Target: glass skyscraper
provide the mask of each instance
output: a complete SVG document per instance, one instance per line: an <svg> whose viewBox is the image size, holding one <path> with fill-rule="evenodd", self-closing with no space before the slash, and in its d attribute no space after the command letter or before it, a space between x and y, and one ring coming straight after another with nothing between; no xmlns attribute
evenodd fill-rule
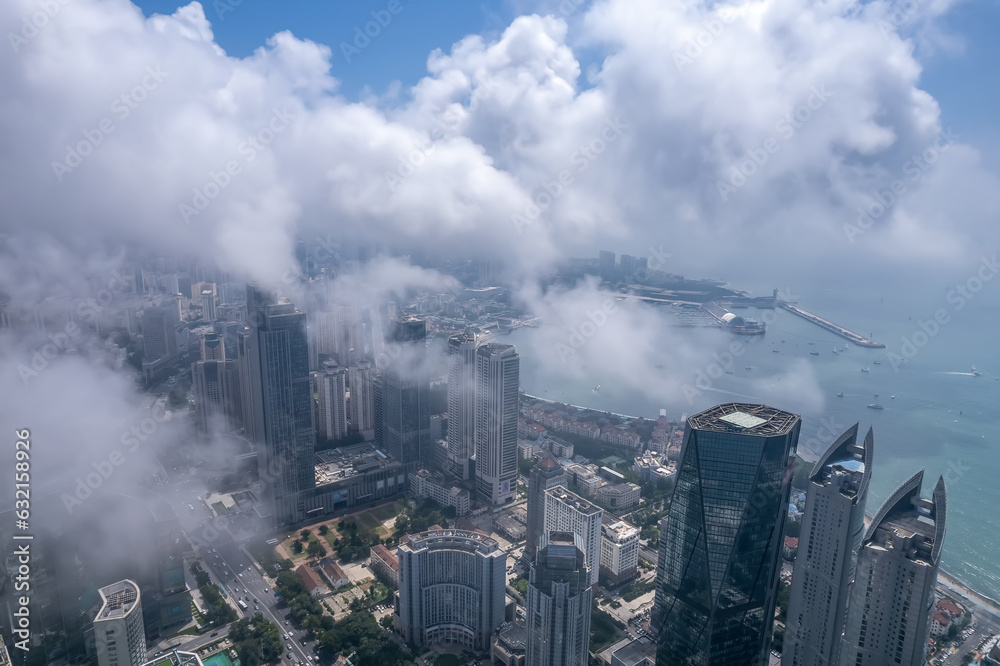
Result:
<svg viewBox="0 0 1000 666"><path fill-rule="evenodd" d="M657 663L675 666L758 666L766 664L769 652L780 569L784 525L790 494L794 459L801 423L799 416L763 405L730 403L716 406L687 419L676 484L666 517L660 523L661 532L653 624L658 633Z"/></svg>
<svg viewBox="0 0 1000 666"><path fill-rule="evenodd" d="M257 446L259 471L266 504L271 508L273 525L280 526L295 523L303 518L298 493L315 487L315 474L313 460L315 444L306 324L306 316L289 303L276 303L272 297L250 286L247 291L247 307L250 329L246 340L247 362L250 378L251 403L254 439Z"/></svg>

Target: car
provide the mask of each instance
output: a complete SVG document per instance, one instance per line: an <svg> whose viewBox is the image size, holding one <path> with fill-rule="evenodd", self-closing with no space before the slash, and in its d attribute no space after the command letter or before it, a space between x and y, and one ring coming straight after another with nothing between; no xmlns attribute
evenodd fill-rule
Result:
<svg viewBox="0 0 1000 666"><path fill-rule="evenodd" d="M290 654L292 649L292 648L290 643L286 644L286 647Z"/></svg>
<svg viewBox="0 0 1000 666"><path fill-rule="evenodd" d="M289 639L289 635L286 631L283 635L284 639L288 640Z"/></svg>
<svg viewBox="0 0 1000 666"><path fill-rule="evenodd" d="M219 632L218 631L211 633L210 637L214 637L218 635Z"/></svg>

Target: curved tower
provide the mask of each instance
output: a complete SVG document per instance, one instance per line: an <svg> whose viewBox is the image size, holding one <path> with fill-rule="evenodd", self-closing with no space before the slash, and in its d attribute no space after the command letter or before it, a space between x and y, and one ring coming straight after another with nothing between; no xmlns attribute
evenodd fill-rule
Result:
<svg viewBox="0 0 1000 666"><path fill-rule="evenodd" d="M862 445L857 444L858 424L854 424L833 443L817 462L810 473L798 551L793 570L782 658L782 666L825 666L838 664L850 586L865 527L864 521L868 489L872 473L873 433L870 428Z"/></svg>

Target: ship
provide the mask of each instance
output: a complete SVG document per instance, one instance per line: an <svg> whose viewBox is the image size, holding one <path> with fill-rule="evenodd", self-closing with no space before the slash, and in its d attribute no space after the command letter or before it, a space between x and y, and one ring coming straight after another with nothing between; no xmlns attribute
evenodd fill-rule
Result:
<svg viewBox="0 0 1000 666"><path fill-rule="evenodd" d="M864 373L870 372L870 368L867 366L863 368L862 367L861 372L866 372Z"/></svg>
<svg viewBox="0 0 1000 666"><path fill-rule="evenodd" d="M971 367L972 376L981 376L983 372L978 371L975 366Z"/></svg>
<svg viewBox="0 0 1000 666"><path fill-rule="evenodd" d="M845 395L843 392L839 392L837 395L837 397L843 398Z"/></svg>
<svg viewBox="0 0 1000 666"><path fill-rule="evenodd" d="M883 410L884 408L881 404L877 403L872 403L867 405L868 408L878 410Z"/></svg>
<svg viewBox="0 0 1000 666"><path fill-rule="evenodd" d="M815 351L810 351L810 354L815 356L819 356L820 355L819 352Z"/></svg>
<svg viewBox="0 0 1000 666"><path fill-rule="evenodd" d="M876 365L881 365L881 361L876 360L872 362Z"/></svg>

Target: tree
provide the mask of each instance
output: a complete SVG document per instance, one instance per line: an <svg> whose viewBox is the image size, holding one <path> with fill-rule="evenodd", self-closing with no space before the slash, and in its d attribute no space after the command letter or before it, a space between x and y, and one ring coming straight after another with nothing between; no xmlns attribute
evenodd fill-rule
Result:
<svg viewBox="0 0 1000 666"><path fill-rule="evenodd" d="M318 530L319 534L324 536L328 533L329 529L327 525L325 524L324 524L320 526Z"/></svg>
<svg viewBox="0 0 1000 666"><path fill-rule="evenodd" d="M325 555L325 550L321 543L317 541L313 541L309 543L307 551L309 555L315 557L319 557Z"/></svg>
<svg viewBox="0 0 1000 666"><path fill-rule="evenodd" d="M302 539L308 539L311 533L309 529L303 529L300 534Z"/></svg>
<svg viewBox="0 0 1000 666"><path fill-rule="evenodd" d="M303 545L300 540L296 540L292 546L293 552L296 554L301 554L303 551Z"/></svg>

